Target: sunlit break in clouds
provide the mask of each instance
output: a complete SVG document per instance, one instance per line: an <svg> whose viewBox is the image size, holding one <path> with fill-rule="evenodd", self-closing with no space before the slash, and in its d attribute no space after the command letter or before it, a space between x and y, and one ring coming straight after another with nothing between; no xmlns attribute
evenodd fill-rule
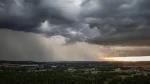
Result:
<svg viewBox="0 0 150 84"><path fill-rule="evenodd" d="M150 5L149 7L150 0L0 0L0 60L16 60L47 61L110 61L114 60L117 61L149 61L148 59L150 55L150 24L149 26L150 20Z"/></svg>
<svg viewBox="0 0 150 84"><path fill-rule="evenodd" d="M103 58L103 60L108 61L123 61L127 62L127 61L131 62L129 61L136 61L134 62L139 61L150 61L150 56L129 56L127 57L109 57Z"/></svg>

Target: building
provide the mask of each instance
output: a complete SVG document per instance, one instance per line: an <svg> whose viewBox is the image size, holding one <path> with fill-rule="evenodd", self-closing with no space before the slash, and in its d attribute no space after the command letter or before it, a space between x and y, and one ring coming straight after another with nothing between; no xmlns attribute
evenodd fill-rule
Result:
<svg viewBox="0 0 150 84"><path fill-rule="evenodd" d="M118 72L121 71L121 68L117 68L117 69L114 70Z"/></svg>
<svg viewBox="0 0 150 84"><path fill-rule="evenodd" d="M57 66L53 66L55 65L51 66L51 68L57 68Z"/></svg>
<svg viewBox="0 0 150 84"><path fill-rule="evenodd" d="M77 69L69 68L66 70L70 72L75 72L76 70Z"/></svg>

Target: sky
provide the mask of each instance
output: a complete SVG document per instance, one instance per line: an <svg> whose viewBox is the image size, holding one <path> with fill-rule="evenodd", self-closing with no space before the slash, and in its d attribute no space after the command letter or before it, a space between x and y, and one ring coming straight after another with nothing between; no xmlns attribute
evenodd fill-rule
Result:
<svg viewBox="0 0 150 84"><path fill-rule="evenodd" d="M150 59L150 26L150 5L149 7L150 1L148 0L0 0L0 60L5 60L38 61L104 61L104 58L115 57L132 57L128 60L138 60L142 58L142 60L146 59ZM115 60L119 60L123 59L121 58Z"/></svg>

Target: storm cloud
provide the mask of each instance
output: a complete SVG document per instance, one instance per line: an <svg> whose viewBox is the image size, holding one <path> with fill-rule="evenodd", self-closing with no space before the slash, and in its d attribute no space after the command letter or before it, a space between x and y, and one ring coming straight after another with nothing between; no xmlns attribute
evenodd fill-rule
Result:
<svg viewBox="0 0 150 84"><path fill-rule="evenodd" d="M71 61L69 60L75 61L99 60L103 57L120 56L146 56L150 55L149 50L150 40L150 5L149 7L150 1L148 0L0 0L0 60L24 60L47 61Z"/></svg>
<svg viewBox="0 0 150 84"><path fill-rule="evenodd" d="M41 0L0 0L0 28L7 28L13 30L31 32L37 33L41 33L47 36L61 35L71 39L73 41L84 41L92 43L110 45L115 44L124 45L132 45L133 41L135 45L149 45L149 25L150 9L149 5L150 1L148 0L93 0ZM46 30L41 27L41 25L46 22L47 22ZM69 33L71 32L77 32L75 33ZM73 37L72 34L76 34ZM90 35L87 34L90 32Z"/></svg>
<svg viewBox="0 0 150 84"><path fill-rule="evenodd" d="M111 57L115 56L119 57L126 56L149 56L150 54L150 47L146 46L123 46L125 47L119 46L107 46L94 44L90 44L85 42L78 42L71 44L66 45L67 40L71 39L62 36L58 36L46 37L45 36L41 34L37 34L29 32L17 31L6 29L0 29L0 60L9 60L30 61L38 61L42 62L55 61L103 61L103 58L107 57Z"/></svg>

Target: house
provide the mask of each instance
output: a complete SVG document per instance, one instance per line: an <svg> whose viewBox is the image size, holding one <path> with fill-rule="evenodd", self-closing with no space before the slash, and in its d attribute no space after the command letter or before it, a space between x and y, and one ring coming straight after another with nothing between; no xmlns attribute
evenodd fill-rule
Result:
<svg viewBox="0 0 150 84"><path fill-rule="evenodd" d="M76 70L77 69L69 68L66 70L70 72L75 72Z"/></svg>
<svg viewBox="0 0 150 84"><path fill-rule="evenodd" d="M117 68L117 69L114 70L118 72L121 71L121 68Z"/></svg>
<svg viewBox="0 0 150 84"><path fill-rule="evenodd" d="M57 68L57 66L53 66L55 65L51 66L51 68Z"/></svg>

